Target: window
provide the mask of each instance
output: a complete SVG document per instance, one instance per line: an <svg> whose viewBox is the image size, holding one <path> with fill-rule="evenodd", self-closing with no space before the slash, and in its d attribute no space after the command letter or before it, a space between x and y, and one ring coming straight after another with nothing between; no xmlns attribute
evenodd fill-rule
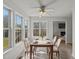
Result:
<svg viewBox="0 0 79 59"><path fill-rule="evenodd" d="M46 36L46 29L47 31L46 26L46 22L34 22L33 31L33 36Z"/></svg>
<svg viewBox="0 0 79 59"><path fill-rule="evenodd" d="M16 26L17 28L21 28L22 26L21 27L22 23L22 17L18 15L16 15Z"/></svg>
<svg viewBox="0 0 79 59"><path fill-rule="evenodd" d="M15 34L16 38L16 41L14 42L19 43L17 42L21 41L21 29L16 29L16 34L15 32L16 36Z"/></svg>
<svg viewBox="0 0 79 59"><path fill-rule="evenodd" d="M41 31L40 36L46 36L46 22L41 22L40 25L41 29L39 30Z"/></svg>
<svg viewBox="0 0 79 59"><path fill-rule="evenodd" d="M41 36L46 36L46 29L41 29L40 37Z"/></svg>
<svg viewBox="0 0 79 59"><path fill-rule="evenodd" d="M3 10L3 49L4 51L10 48L10 26L11 16L10 12L12 12L10 10L4 7Z"/></svg>
<svg viewBox="0 0 79 59"><path fill-rule="evenodd" d="M3 11L3 26L4 28L8 28L10 15L10 10L6 8L4 8Z"/></svg>
<svg viewBox="0 0 79 59"><path fill-rule="evenodd" d="M33 29L33 36L39 36L39 29Z"/></svg>
<svg viewBox="0 0 79 59"><path fill-rule="evenodd" d="M25 20L25 38L29 37L28 36L28 21Z"/></svg>
<svg viewBox="0 0 79 59"><path fill-rule="evenodd" d="M9 34L8 36L9 32L8 30L3 30L3 46L4 50L5 50L9 48Z"/></svg>
<svg viewBox="0 0 79 59"><path fill-rule="evenodd" d="M14 14L15 18L15 19L16 20L12 19L13 17L13 13L12 10L9 9L4 7L3 10L3 51L5 51L10 48L13 47L13 43L17 43L21 41L22 39L22 20L23 18L17 14L15 16ZM12 16L12 18L10 17ZM15 40L15 41L14 42L14 40Z"/></svg>
<svg viewBox="0 0 79 59"><path fill-rule="evenodd" d="M28 36L28 31L29 30L25 29L25 38L29 37Z"/></svg>
<svg viewBox="0 0 79 59"><path fill-rule="evenodd" d="M16 18L15 23L16 23L15 30L15 42L17 43L21 41L22 39L22 17L18 15L16 15Z"/></svg>
<svg viewBox="0 0 79 59"><path fill-rule="evenodd" d="M35 22L34 24L33 31L33 36L39 36L39 22Z"/></svg>
<svg viewBox="0 0 79 59"><path fill-rule="evenodd" d="M39 22L35 23L34 24L34 28L40 29L39 28Z"/></svg>

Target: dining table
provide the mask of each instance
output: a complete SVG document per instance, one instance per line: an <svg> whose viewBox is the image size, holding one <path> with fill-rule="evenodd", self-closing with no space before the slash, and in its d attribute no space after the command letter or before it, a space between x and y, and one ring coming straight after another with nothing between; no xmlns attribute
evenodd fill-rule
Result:
<svg viewBox="0 0 79 59"><path fill-rule="evenodd" d="M50 59L53 59L53 43L51 41L47 40L41 41L43 40L37 40L39 41L34 41L34 42L30 44L30 59L34 59L32 57L33 47L45 47L49 48L50 52L50 57L49 55Z"/></svg>

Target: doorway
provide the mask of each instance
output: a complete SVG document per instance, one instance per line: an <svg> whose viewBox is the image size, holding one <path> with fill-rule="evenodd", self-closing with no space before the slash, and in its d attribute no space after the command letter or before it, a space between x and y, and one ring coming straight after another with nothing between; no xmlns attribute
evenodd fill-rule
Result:
<svg viewBox="0 0 79 59"><path fill-rule="evenodd" d="M58 35L58 36L63 38L61 39L66 42L66 36L67 38L66 32L67 34L66 29L66 22L64 21L53 21L53 36Z"/></svg>

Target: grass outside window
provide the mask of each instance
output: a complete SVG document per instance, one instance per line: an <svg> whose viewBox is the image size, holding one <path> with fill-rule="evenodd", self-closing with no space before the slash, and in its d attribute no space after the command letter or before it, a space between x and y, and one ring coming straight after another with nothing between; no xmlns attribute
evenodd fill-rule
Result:
<svg viewBox="0 0 79 59"><path fill-rule="evenodd" d="M3 37L3 48L5 49L9 48L9 42L8 37Z"/></svg>

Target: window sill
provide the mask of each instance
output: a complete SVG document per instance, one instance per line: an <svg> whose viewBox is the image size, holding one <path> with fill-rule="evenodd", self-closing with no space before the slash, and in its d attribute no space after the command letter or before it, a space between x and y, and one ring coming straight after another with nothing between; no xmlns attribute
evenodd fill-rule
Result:
<svg viewBox="0 0 79 59"><path fill-rule="evenodd" d="M7 53L13 49L14 48L11 48L7 49L7 50L3 52L3 55Z"/></svg>

